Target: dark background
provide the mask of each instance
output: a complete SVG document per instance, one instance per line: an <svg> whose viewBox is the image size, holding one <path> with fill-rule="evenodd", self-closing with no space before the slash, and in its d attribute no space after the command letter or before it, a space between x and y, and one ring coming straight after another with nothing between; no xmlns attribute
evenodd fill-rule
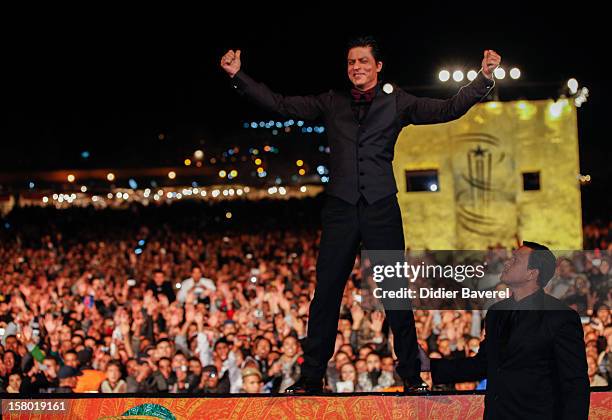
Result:
<svg viewBox="0 0 612 420"><path fill-rule="evenodd" d="M283 94L307 94L347 86L345 70L345 42L353 35L367 33L375 35L383 47L384 77L421 95L448 97L458 89L458 83L441 84L437 79L439 69L461 67L478 69L484 49L494 49L501 54L505 70L517 65L523 73L519 82L506 78L497 85L500 99L556 97L571 76L590 89L589 101L578 110L581 172L592 176L592 183L582 187L585 218L608 217L612 208L607 184L612 180L608 131L606 72L605 27L590 20L592 15L526 16L498 19L494 13L468 17L435 13L394 16L394 9L366 11L358 18L346 16L327 18L323 12L304 15L298 9L272 16L266 13L254 14L235 8L228 12L201 11L195 18L174 21L167 17L131 16L127 18L102 17L92 12L67 19L22 19L9 31L4 52L5 85L3 94L8 113L0 148L0 173L60 169L178 166L197 149L203 149L207 157L218 156L230 146L238 145L244 149L271 141L271 135L242 129L242 122L275 119L273 115L263 113L233 94L218 61L228 48L241 48L243 67L249 74ZM289 163L300 157L311 164L310 170L325 159L316 148L325 144L325 135L293 134L272 139L280 149L279 157ZM269 171L284 177L288 168L270 162ZM82 159L81 152L90 151L90 158Z"/></svg>

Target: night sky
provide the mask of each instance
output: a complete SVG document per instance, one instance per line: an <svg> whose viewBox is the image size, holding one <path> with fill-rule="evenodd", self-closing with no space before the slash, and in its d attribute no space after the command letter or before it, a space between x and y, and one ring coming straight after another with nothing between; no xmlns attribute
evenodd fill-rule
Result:
<svg viewBox="0 0 612 420"><path fill-rule="evenodd" d="M326 20L322 14L299 18L300 12L271 17L252 16L247 25L226 15L210 14L175 27L161 18L112 20L74 19L77 23L52 22L19 25L12 33L4 54L5 79L4 100L9 112L0 148L0 172L77 168L177 166L195 149L202 148L209 155L245 140L244 121L275 118L240 100L230 89L228 80L218 65L221 56L228 48L241 48L244 71L277 91L288 94L309 94L347 86L345 70L345 43L354 34L373 34L383 47L384 77L412 90L416 94L448 98L459 86L454 83L443 85L436 79L439 69L463 66L478 69L484 49L494 49L502 55L503 67L519 66L523 75L518 82L507 79L497 84L501 99L554 97L570 76L591 90L588 102L579 111L581 173L593 175L593 183L582 191L589 200L586 207L602 204L607 185L612 179L606 103L608 96L602 46L606 28L583 19L523 16L499 22L490 17L442 17L436 14L393 17L393 10L375 13L367 19ZM290 161L317 149L292 145L281 150ZM85 150L91 153L87 160L80 156ZM161 132L167 137L161 142L158 137ZM318 136L316 142L324 141L324 136Z"/></svg>

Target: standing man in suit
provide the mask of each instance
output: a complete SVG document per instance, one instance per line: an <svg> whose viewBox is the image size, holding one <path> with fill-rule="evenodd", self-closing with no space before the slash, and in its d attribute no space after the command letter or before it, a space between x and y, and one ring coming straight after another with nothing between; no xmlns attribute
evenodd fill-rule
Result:
<svg viewBox="0 0 612 420"><path fill-rule="evenodd" d="M405 250L401 215L396 196L397 191L392 165L395 143L402 128L407 125L441 123L457 119L488 94L494 84L492 73L502 60L495 51L485 50L482 62L482 69L474 80L448 100L418 98L389 83L382 86L378 78L383 66L377 41L371 37L360 37L350 42L347 49L347 75L353 86L350 90L332 90L323 94L306 96L284 96L255 81L241 69L241 51L230 50L222 57L220 65L231 78L234 89L263 108L286 117L308 120L322 119L325 125L331 150L330 163L330 182L322 215L323 228L317 265L317 283L313 300L310 307L307 338L304 344L304 360L301 378L286 392L320 392L328 361L333 354L342 295L361 243L369 250ZM422 386L413 314L411 310L386 310L386 316L393 332L395 352L398 358L397 372L403 378L406 391L417 390ZM314 60L310 53L303 60Z"/></svg>
<svg viewBox="0 0 612 420"><path fill-rule="evenodd" d="M497 303L489 309L485 322L486 337L481 343L477 356L461 359L433 359L429 361L421 352L421 369L426 370L430 367L434 384L453 383L487 379L484 419L587 419L589 408L589 383L582 325L578 314L556 298L545 293L543 289L555 272L556 260L549 248L536 243L524 242L505 264L501 279L511 290L512 297Z"/></svg>

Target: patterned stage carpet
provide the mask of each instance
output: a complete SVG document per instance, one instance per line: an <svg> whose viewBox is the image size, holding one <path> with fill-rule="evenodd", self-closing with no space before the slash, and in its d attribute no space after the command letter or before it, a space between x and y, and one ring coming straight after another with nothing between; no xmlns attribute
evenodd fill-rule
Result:
<svg viewBox="0 0 612 420"><path fill-rule="evenodd" d="M142 397L130 398L77 398L64 400L66 411L61 413L8 412L10 402L27 400L2 400L3 418L14 419L117 419L220 419L227 420L286 419L362 419L366 420L389 419L424 419L459 420L482 419L484 395L442 395L420 396L378 395L352 395L350 396L306 396L270 397L146 398ZM612 419L612 392L592 392L589 419ZM27 402L44 401L40 399L31 399Z"/></svg>

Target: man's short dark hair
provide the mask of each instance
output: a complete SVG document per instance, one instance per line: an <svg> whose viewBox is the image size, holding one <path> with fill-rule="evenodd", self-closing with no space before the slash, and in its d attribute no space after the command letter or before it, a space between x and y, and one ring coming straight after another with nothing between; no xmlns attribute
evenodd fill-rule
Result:
<svg viewBox="0 0 612 420"><path fill-rule="evenodd" d="M371 52L376 62L381 61L381 51L379 45L377 41L373 36L368 35L366 36L360 36L353 38L348 42L347 47L347 52L353 48L360 47L371 47Z"/></svg>
<svg viewBox="0 0 612 420"><path fill-rule="evenodd" d="M537 282L540 287L544 288L554 274L556 269L556 258L549 248L543 245L533 242L523 241L523 245L531 249L532 251L529 256L528 265L528 269L538 269L539 272Z"/></svg>

